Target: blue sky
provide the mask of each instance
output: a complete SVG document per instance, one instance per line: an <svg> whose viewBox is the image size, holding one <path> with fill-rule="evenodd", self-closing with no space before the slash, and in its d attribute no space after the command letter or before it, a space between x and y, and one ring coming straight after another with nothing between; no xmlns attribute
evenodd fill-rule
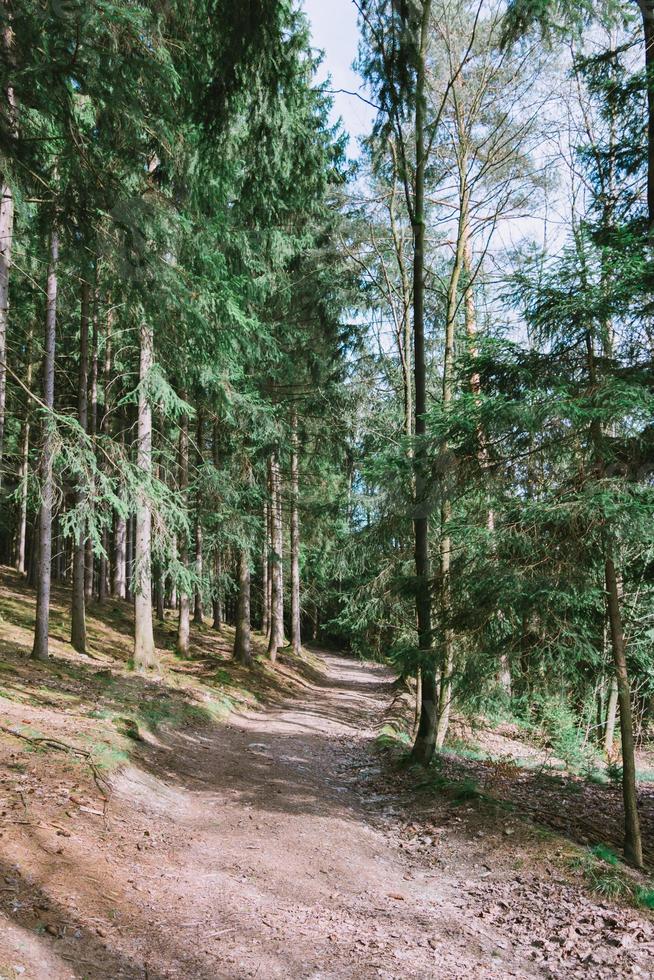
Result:
<svg viewBox="0 0 654 980"><path fill-rule="evenodd" d="M331 74L334 89L344 89L356 91L361 89L361 79L351 67L357 55L358 37L357 12L353 0L304 0L304 7L312 26L314 47L323 50L325 54L320 80ZM351 138L349 150L351 156L356 155L356 138L370 132L374 116L374 110L354 96L339 94L335 96L335 118L341 117L345 128Z"/></svg>

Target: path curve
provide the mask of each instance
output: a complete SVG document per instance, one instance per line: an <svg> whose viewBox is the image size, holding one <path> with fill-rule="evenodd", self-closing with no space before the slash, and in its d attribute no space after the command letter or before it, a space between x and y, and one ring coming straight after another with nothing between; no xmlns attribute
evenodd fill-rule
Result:
<svg viewBox="0 0 654 980"><path fill-rule="evenodd" d="M207 734L173 735L150 751L146 768L127 768L117 786L112 808L139 813L147 837L133 865L133 920L123 931L128 962L143 958L143 973L119 972L115 976L241 980L248 978L299 980L405 980L409 978L528 977L490 930L456 906L456 882L428 867L423 874L394 843L377 819L383 802L365 792L365 772L378 773L372 743L390 696L390 678L383 668L324 653L322 679L307 685L305 694L264 710L233 715L228 725ZM147 923L147 940L134 950L134 940Z"/></svg>

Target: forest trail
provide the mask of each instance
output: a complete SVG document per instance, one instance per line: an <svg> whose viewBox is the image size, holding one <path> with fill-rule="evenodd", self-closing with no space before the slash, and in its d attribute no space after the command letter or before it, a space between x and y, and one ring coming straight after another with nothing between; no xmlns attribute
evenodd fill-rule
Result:
<svg viewBox="0 0 654 980"><path fill-rule="evenodd" d="M471 827L461 809L430 813L443 826L407 841L399 797L379 792L380 760L373 743L392 697L391 674L383 668L322 652L302 695L278 697L263 709L233 713L226 725L161 731L137 745L130 764L115 777L106 827L98 811L89 806L66 838L36 830L41 852L27 854L15 840L3 858L4 891L13 893L11 915L2 916L0 975L13 978L128 978L209 980L250 978L298 980L569 976L647 976L647 965L614 960L604 970L599 959L584 963L580 960L624 925L619 914L574 895L556 882L516 877L514 863L507 879L507 847L512 862L522 851L518 842ZM592 932L584 952L582 936L575 934L575 957L565 961L566 937L560 947L561 920L569 926L573 913ZM530 962L527 955L538 930L529 916L555 941L556 961ZM44 935L34 934L34 908L46 924ZM507 920L519 911L518 924Z"/></svg>
<svg viewBox="0 0 654 980"><path fill-rule="evenodd" d="M501 950L493 933L453 905L457 882L427 866L422 874L378 822L381 804L361 791L361 779L376 771L371 744L389 697L390 675L383 669L323 653L324 673L315 673L304 698L282 699L275 707L233 715L227 725L190 732L167 732L140 745L131 765L116 778L105 831L98 816L87 818L97 825L63 840L63 855L43 842L43 859L17 882L10 872L4 879L17 889L16 909L2 943L16 941L11 962L23 965L22 977L165 978L368 978L528 976ZM40 904L57 941L18 929L22 909L35 901L32 882L47 883L48 899Z"/></svg>

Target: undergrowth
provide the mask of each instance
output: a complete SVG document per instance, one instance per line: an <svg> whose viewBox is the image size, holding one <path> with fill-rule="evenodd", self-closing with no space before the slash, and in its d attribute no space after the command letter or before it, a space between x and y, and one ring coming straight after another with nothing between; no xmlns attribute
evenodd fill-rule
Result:
<svg viewBox="0 0 654 980"><path fill-rule="evenodd" d="M411 745L411 738L407 732L397 728L394 724L386 723L376 738L376 743L380 748L387 749L394 749Z"/></svg>
<svg viewBox="0 0 654 980"><path fill-rule="evenodd" d="M570 863L571 869L582 875L589 889L606 900L630 902L638 907L654 910L654 886L637 884L622 863L618 854L611 848L603 844L598 844L571 858Z"/></svg>

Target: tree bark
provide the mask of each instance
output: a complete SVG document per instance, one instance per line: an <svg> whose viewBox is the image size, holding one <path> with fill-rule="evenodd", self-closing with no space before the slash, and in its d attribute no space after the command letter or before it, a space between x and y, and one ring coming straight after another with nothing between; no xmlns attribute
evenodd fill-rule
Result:
<svg viewBox="0 0 654 980"><path fill-rule="evenodd" d="M99 426L100 431L103 436L108 436L111 430L110 421L110 391L112 368L112 312L109 304L106 313L106 330L105 353L103 368L103 411ZM105 526L102 533L102 546L103 550L99 562L98 602L102 603L111 591L110 563L109 558L110 550L109 531ZM99 458L98 465L104 470L103 457Z"/></svg>
<svg viewBox="0 0 654 980"><path fill-rule="evenodd" d="M97 288L96 284L92 322L93 324L91 350L91 367L89 381L90 388L89 393L88 431L95 447L97 434L98 408L98 311ZM91 538L87 537L86 541L85 564L85 598L87 603L93 599L95 571L95 557Z"/></svg>
<svg viewBox="0 0 654 980"><path fill-rule="evenodd" d="M201 518L202 501L200 488L198 487L195 504L195 568L197 579L194 601L194 623L201 626L204 620L203 615L203 532ZM199 410L197 420L197 442L199 467L203 465L204 443L203 433L204 429L204 421L203 414Z"/></svg>
<svg viewBox="0 0 654 980"><path fill-rule="evenodd" d="M251 646L251 582L249 562L249 556L246 549L242 549L239 553L239 584L236 629L234 648L234 659L245 666L250 667L252 663Z"/></svg>
<svg viewBox="0 0 654 980"><path fill-rule="evenodd" d="M12 256L14 221L14 198L11 186L4 174L0 176L0 486L2 486L6 399L7 359L7 337L9 306L9 290ZM4 93L10 132L13 137L17 137L16 100L13 87L9 84ZM13 34L9 19L2 31L2 50L6 64L12 64ZM10 18L10 12L6 11L7 17Z"/></svg>
<svg viewBox="0 0 654 980"><path fill-rule="evenodd" d="M452 542L447 528L452 516L452 507L447 486L448 474L443 473L443 502L441 508L441 533L440 556L441 590L440 596L441 614L444 625L442 630L443 642L441 657L441 678L439 700L439 714L435 748L442 748L447 734L452 696L452 677L454 666L454 633L448 623L451 616L451 564ZM445 411L451 405L454 394L453 375L455 347L455 330L459 304L459 286L464 266L464 256L467 228L467 203L466 192L462 189L456 251L448 287L446 311L445 346L442 399Z"/></svg>
<svg viewBox="0 0 654 980"><path fill-rule="evenodd" d="M622 751L623 773L622 785L625 816L625 834L624 851L627 862L638 868L643 867L643 854L638 809L632 709L631 704L631 693L626 660L626 649L620 604L620 592L613 558L609 551L605 564L605 576L612 649L617 681Z"/></svg>
<svg viewBox="0 0 654 980"><path fill-rule="evenodd" d="M10 185L0 180L0 364L0 487L3 481L3 466L6 396L7 360L7 337L9 302L9 286L13 237L14 207L13 194Z"/></svg>
<svg viewBox="0 0 654 980"><path fill-rule="evenodd" d="M272 515L272 574L271 629L268 647L268 655L274 665L278 651L284 644L284 621L283 584L283 540L280 471L278 457L276 453L270 457L271 511Z"/></svg>
<svg viewBox="0 0 654 980"><path fill-rule="evenodd" d="M81 527L78 532L74 545L73 558L73 575L71 621L71 643L74 649L81 653L86 653L86 625L85 564L86 538L85 527ZM81 291L81 304L78 391L78 420L81 427L86 434L88 426L88 358L90 287L87 281L83 281ZM81 508L86 498L85 488L80 488L77 493L77 504Z"/></svg>
<svg viewBox="0 0 654 980"><path fill-rule="evenodd" d="M38 546L36 612L35 631L32 658L43 661L48 659L50 589L51 584L53 482L54 439L52 414L54 406L55 355L57 315L57 302L59 243L58 230L55 223L52 228L50 238L46 298L46 318L43 369L43 400L46 410L43 420L43 437L40 472L41 478L41 502L38 524Z"/></svg>
<svg viewBox="0 0 654 980"><path fill-rule="evenodd" d="M178 455L179 489L183 500L187 503L187 496L189 477L189 461L188 457L189 423L188 417L183 415L180 425ZM188 656L190 643L190 601L188 593L185 588L180 587L178 627L176 646L177 652L182 656ZM182 532L178 539L178 548L180 561L186 570L188 567L188 544L186 532Z"/></svg>
<svg viewBox="0 0 654 980"><path fill-rule="evenodd" d="M268 620L266 636L269 641L272 622L273 581L273 547L272 543L273 533L273 522L272 503L270 499L266 503L267 509L267 527L266 531L267 537L268 564L267 569L267 590L266 597Z"/></svg>
<svg viewBox="0 0 654 980"><path fill-rule="evenodd" d="M114 556L113 579L113 596L121 599L127 599L127 518L119 513L115 515L114 528ZM124 425L124 418L121 412L120 421L120 441L123 451L125 446Z"/></svg>
<svg viewBox="0 0 654 980"><path fill-rule="evenodd" d="M213 617L212 628L219 632L222 628L223 618L224 614L222 598L222 587L221 583L222 569L222 563L220 547L218 542L215 547L214 560L214 576L212 606ZM220 459L219 455L218 422L216 421L213 426L212 440L213 444L212 449L214 470L218 471Z"/></svg>
<svg viewBox="0 0 654 980"><path fill-rule="evenodd" d="M290 532L291 560L291 629L290 642L292 650L295 654L299 654L301 650L301 606L300 583L300 535L299 512L299 448L297 414L293 409L291 423L291 509Z"/></svg>
<svg viewBox="0 0 654 980"><path fill-rule="evenodd" d="M415 498L414 531L416 582L416 607L418 643L422 661L421 707L420 720L412 754L417 761L427 765L431 761L435 748L438 701L436 666L433 659L432 624L432 603L430 587L431 567L429 549L429 511L427 470L426 419L427 406L424 302L425 290L425 183L427 156L425 137L426 112L425 95L429 25L431 10L431 0L424 0L416 68L414 209L413 220L414 253L413 272L413 307L415 415L416 449L414 457L415 473Z"/></svg>
<svg viewBox="0 0 654 980"><path fill-rule="evenodd" d="M134 666L138 670L159 668L154 641L153 624L151 569L151 528L152 520L151 507L148 496L149 488L141 487L137 493L136 509L134 582L135 586L135 617ZM153 333L151 327L145 323L140 324L140 342L139 391L137 433L137 467L146 479L152 476L152 414L146 384L153 362Z"/></svg>
<svg viewBox="0 0 654 980"><path fill-rule="evenodd" d="M27 523L28 497L30 434L31 427L30 420L31 416L30 399L26 396L25 405L25 412L21 428L20 447L20 460L19 483L20 488L16 567L19 575L26 576ZM26 385L29 391L32 384L32 327L30 326L28 335L26 356L27 360L26 371Z"/></svg>
<svg viewBox="0 0 654 980"><path fill-rule="evenodd" d="M624 847L625 859L636 867L642 867L643 861L636 782L635 751L631 702L631 694L626 657L626 645L622 620L620 587L615 564L611 531L606 527L603 537L606 602L611 640L611 647L617 681L623 765L622 785L625 822L625 840ZM605 473L606 462L602 447L603 435L601 420L596 417L591 420L590 429L596 464L601 475ZM588 380L590 387L595 388L598 383L598 374L595 347L595 338L589 329L586 336ZM604 329L602 339L602 354L608 360L612 354L611 330Z"/></svg>
<svg viewBox="0 0 654 980"><path fill-rule="evenodd" d="M643 25L645 48L645 57L647 81L648 122L648 180L647 195L650 243L654 233L654 0L636 0L641 12Z"/></svg>
<svg viewBox="0 0 654 980"><path fill-rule="evenodd" d="M165 622L165 583L163 570L160 563L157 563L155 574L155 598L156 616L159 622Z"/></svg>
<svg viewBox="0 0 654 980"><path fill-rule="evenodd" d="M269 576L270 568L270 531L269 527L270 523L269 503L266 499L263 506L263 541L261 558L262 566L262 632L264 637L268 638L270 629L270 599L271 601Z"/></svg>
<svg viewBox="0 0 654 980"><path fill-rule="evenodd" d="M221 595L221 588L222 565L220 550L217 546L214 557L214 579L212 605L213 619L212 624L212 628L217 631L222 630L223 616L223 605Z"/></svg>
<svg viewBox="0 0 654 980"><path fill-rule="evenodd" d="M616 721L616 717L618 706L618 687L617 676L615 675L611 678L611 682L606 711L604 738L604 750L608 758L611 757L614 745Z"/></svg>
<svg viewBox="0 0 654 980"><path fill-rule="evenodd" d="M411 439L414 433L414 424L411 315L412 295L411 281L404 254L404 239L397 222L396 211L396 182L399 174L397 146L393 137L388 142L393 161L392 188L389 203L389 220L401 285L401 311L397 321L397 341L403 385L404 426L406 438ZM410 447L408 455L412 456L413 451ZM393 298L389 289L389 301Z"/></svg>
<svg viewBox="0 0 654 980"><path fill-rule="evenodd" d="M127 552L127 521L122 515L118 515L115 520L114 533L114 567L113 590L114 597L126 599L126 574Z"/></svg>

